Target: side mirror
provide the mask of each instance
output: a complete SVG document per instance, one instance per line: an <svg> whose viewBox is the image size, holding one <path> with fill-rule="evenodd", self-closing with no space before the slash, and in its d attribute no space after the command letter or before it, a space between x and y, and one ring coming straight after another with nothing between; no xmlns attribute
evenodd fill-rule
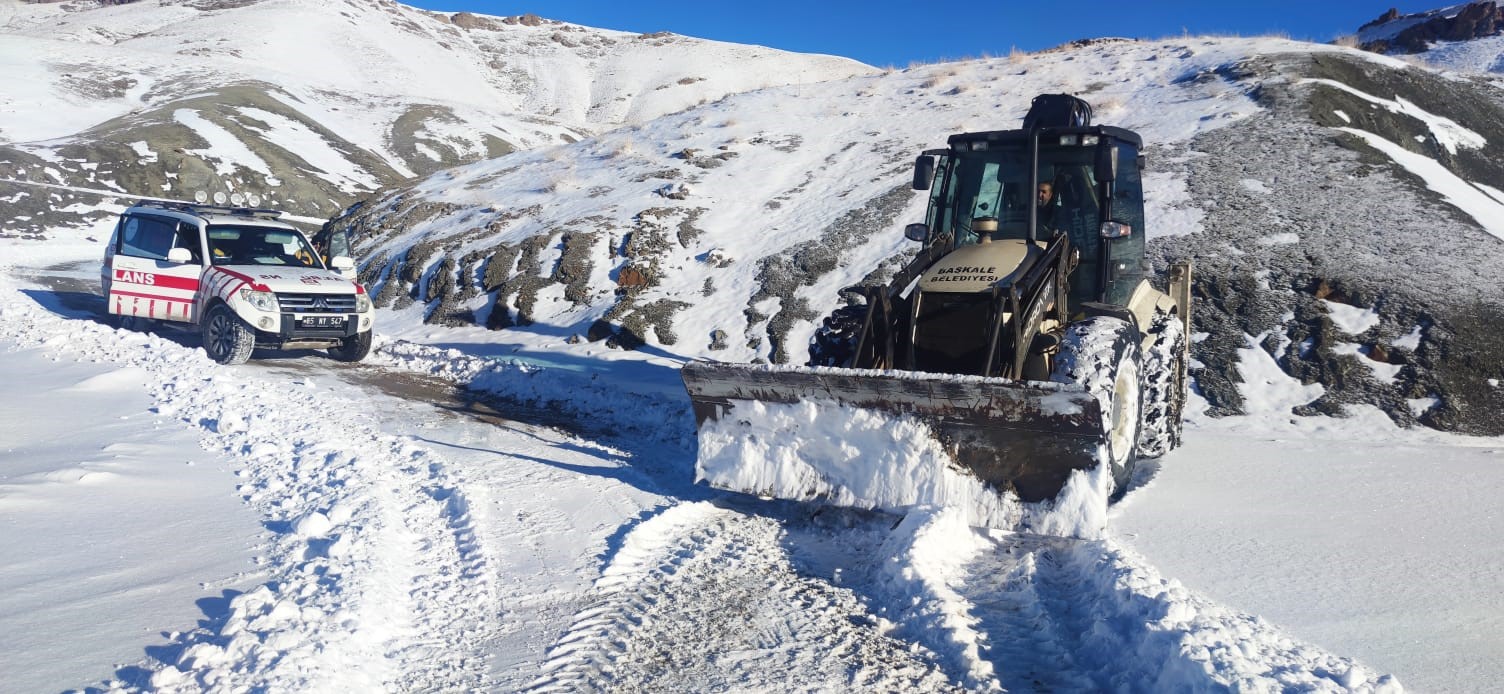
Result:
<svg viewBox="0 0 1504 694"><path fill-rule="evenodd" d="M905 226L905 237L910 240L918 242L922 242L926 241L929 235L929 227L924 223L912 223Z"/></svg>
<svg viewBox="0 0 1504 694"><path fill-rule="evenodd" d="M353 259L347 256L334 256L330 261L330 267L335 270L340 271L352 270L356 267Z"/></svg>
<svg viewBox="0 0 1504 694"><path fill-rule="evenodd" d="M931 155L920 155L916 160L912 186L914 190L930 190L935 173L936 167L936 158Z"/></svg>
<svg viewBox="0 0 1504 694"><path fill-rule="evenodd" d="M192 254L188 248L174 247L169 250L166 259L169 262L181 264L192 263Z"/></svg>

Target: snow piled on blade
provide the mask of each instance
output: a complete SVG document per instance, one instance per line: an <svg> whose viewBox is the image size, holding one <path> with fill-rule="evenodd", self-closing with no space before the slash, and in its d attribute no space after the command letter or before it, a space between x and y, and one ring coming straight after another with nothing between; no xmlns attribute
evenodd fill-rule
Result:
<svg viewBox="0 0 1504 694"><path fill-rule="evenodd" d="M755 401L740 403L732 416L702 424L696 478L716 487L766 496L804 501L820 499L836 505L903 513L914 507L955 507L963 509L967 524L1009 528L1021 518L1021 506L1015 495L1002 495L956 467L928 426L917 419L821 401L782 404Z"/></svg>
<svg viewBox="0 0 1504 694"><path fill-rule="evenodd" d="M1057 498L1037 503L1023 503L1012 491L999 491L958 467L927 424L913 417L815 400L789 404L742 401L730 415L701 424L696 479L719 488L770 497L905 514L935 509L952 509L969 526L1016 529L1063 537L1099 538L1107 525L1106 511L1113 480L1105 466L1075 472Z"/></svg>
<svg viewBox="0 0 1504 694"><path fill-rule="evenodd" d="M1113 479L1108 465L1099 465L1090 470L1075 470L1057 498L1033 504L1025 504L1025 513L1019 528L1043 535L1087 539L1100 539L1107 527L1107 510L1110 496L1113 490ZM1106 453L1103 449L1097 456L1098 460L1106 460Z"/></svg>

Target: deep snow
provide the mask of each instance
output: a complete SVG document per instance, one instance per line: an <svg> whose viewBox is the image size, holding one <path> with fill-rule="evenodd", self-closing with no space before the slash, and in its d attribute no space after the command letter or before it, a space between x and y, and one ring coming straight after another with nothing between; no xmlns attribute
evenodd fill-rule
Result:
<svg viewBox="0 0 1504 694"><path fill-rule="evenodd" d="M1493 690L1501 673L1493 655L1504 651L1504 611L1499 608L1504 549L1496 540L1504 531L1504 514L1497 510L1496 496L1504 486L1504 441L1396 430L1381 413L1364 410L1351 419L1295 418L1279 415L1192 420L1185 434L1186 447L1166 459L1148 484L1132 492L1112 514L1111 525L1120 538L1161 571L1225 605L1257 615L1383 672L1390 672L1418 692Z"/></svg>
<svg viewBox="0 0 1504 694"><path fill-rule="evenodd" d="M150 373L136 367L78 362L38 346L14 352L11 344L0 358L0 382L6 385L0 403L0 491L0 556L6 557L0 575L0 690L15 692L52 691L108 676L110 663L133 663L166 632L190 627L205 613L220 610L228 592L247 589L266 578L252 559L260 518L234 496L233 460L199 447L197 431L158 416L146 388Z"/></svg>

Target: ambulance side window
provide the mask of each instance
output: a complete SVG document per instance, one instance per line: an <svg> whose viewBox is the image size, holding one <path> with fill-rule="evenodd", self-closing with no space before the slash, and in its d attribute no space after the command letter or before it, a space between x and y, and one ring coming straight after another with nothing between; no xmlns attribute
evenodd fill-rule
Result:
<svg viewBox="0 0 1504 694"><path fill-rule="evenodd" d="M174 222L151 217L134 215L126 218L121 231L121 244L119 252L123 255L159 260L165 260L176 239L176 226Z"/></svg>

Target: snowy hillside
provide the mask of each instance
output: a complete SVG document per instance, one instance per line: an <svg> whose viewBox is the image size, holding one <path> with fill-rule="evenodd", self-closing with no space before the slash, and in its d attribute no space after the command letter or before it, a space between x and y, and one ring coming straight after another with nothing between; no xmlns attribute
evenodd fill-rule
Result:
<svg viewBox="0 0 1504 694"><path fill-rule="evenodd" d="M1376 404L1398 421L1491 434L1504 431L1504 393L1486 383L1504 371L1504 349L1485 327L1500 316L1504 282L1494 270L1504 249L1504 142L1492 134L1504 119L1497 91L1365 52L1278 40L1198 39L1152 43L1109 41L1024 56L929 66L818 84L752 92L594 138L445 171L357 206L337 223L355 229L367 279L381 304L409 320L452 326L472 324L519 334L485 340L647 345L684 357L803 363L808 339L846 286L879 280L915 247L901 238L902 225L922 218L925 200L908 188L913 156L955 132L1015 128L1034 94L1067 90L1096 104L1097 122L1137 129L1148 144L1149 238L1159 266L1183 257L1199 264L1197 329L1209 335L1193 348L1203 367L1197 382L1220 413L1241 411L1235 355L1251 341L1265 348L1286 372L1319 386L1297 411L1341 414L1350 403Z"/></svg>
<svg viewBox="0 0 1504 694"><path fill-rule="evenodd" d="M49 224L77 222L79 212L65 207L96 204L99 196L33 185L39 183L139 196L190 198L195 190L257 192L277 209L324 219L368 192L446 167L578 138L670 113L737 91L868 73L873 69L843 58L805 55L663 34L641 35L582 27L531 16L503 17L426 12L389 1L262 0L251 2L196 0L115 4L80 2L35 4L0 0L0 211L10 212L2 233L35 233Z"/></svg>

